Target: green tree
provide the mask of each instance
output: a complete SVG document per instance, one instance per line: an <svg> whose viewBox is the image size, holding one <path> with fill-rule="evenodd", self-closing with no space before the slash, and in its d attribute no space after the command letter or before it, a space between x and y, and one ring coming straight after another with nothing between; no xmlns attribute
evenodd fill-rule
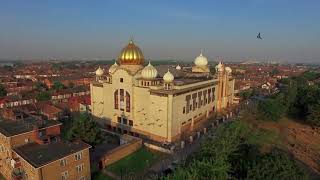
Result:
<svg viewBox="0 0 320 180"><path fill-rule="evenodd" d="M186 165L178 168L173 175L166 178L168 179L228 179L229 175L232 171L232 165L229 160L230 155L237 151L238 147L243 143L247 136L249 131L248 126L238 120L229 124L227 124L218 128L216 134L214 134L214 138L206 140L201 146L200 151L192 158L189 161Z"/></svg>
<svg viewBox="0 0 320 180"><path fill-rule="evenodd" d="M60 83L62 82L56 81L53 83L52 89L57 90L65 89L65 88L64 84Z"/></svg>
<svg viewBox="0 0 320 180"><path fill-rule="evenodd" d="M260 158L255 159L251 166L248 167L247 174L247 179L265 180L284 179L297 180L301 180L308 179L308 178L305 172L296 164L295 160L291 159L285 152L275 149L271 151L271 152L261 156Z"/></svg>
<svg viewBox="0 0 320 180"><path fill-rule="evenodd" d="M258 105L258 110L260 118L265 119L263 120L268 120L277 121L281 118L284 113L284 106L279 100L275 99L269 99L271 98L264 100L259 102Z"/></svg>
<svg viewBox="0 0 320 180"><path fill-rule="evenodd" d="M306 120L307 123L310 124L314 126L316 126L320 127L320 104L317 104L309 106L308 113Z"/></svg>
<svg viewBox="0 0 320 180"><path fill-rule="evenodd" d="M51 94L47 91L43 92L39 92L41 93L37 94L36 99L39 101L46 101L51 100Z"/></svg>
<svg viewBox="0 0 320 180"><path fill-rule="evenodd" d="M7 95L7 92L4 86L0 84L0 97L3 97Z"/></svg>
<svg viewBox="0 0 320 180"><path fill-rule="evenodd" d="M270 73L271 77L272 76L276 75L280 73L278 69L277 68L273 68L271 72Z"/></svg>
<svg viewBox="0 0 320 180"><path fill-rule="evenodd" d="M253 96L254 94L254 90L252 89L247 89L249 90L241 91L239 94L239 95L242 99L246 100Z"/></svg>
<svg viewBox="0 0 320 180"><path fill-rule="evenodd" d="M90 115L88 113L84 113L82 114L81 114L77 117L74 118L73 123L68 135L70 140L79 139L80 139L89 144L93 146L94 146L101 143L104 140L102 134L101 130L98 125L95 121L91 119Z"/></svg>

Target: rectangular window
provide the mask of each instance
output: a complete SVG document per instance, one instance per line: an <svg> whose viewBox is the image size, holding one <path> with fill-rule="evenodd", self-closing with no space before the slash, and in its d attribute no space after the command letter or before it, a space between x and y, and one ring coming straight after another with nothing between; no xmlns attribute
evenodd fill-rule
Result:
<svg viewBox="0 0 320 180"><path fill-rule="evenodd" d="M204 105L207 104L207 90L204 90L203 93L204 101Z"/></svg>
<svg viewBox="0 0 320 180"><path fill-rule="evenodd" d="M67 179L69 174L68 175L68 171L65 171L61 173L61 178L62 180L66 180Z"/></svg>
<svg viewBox="0 0 320 180"><path fill-rule="evenodd" d="M81 165L76 166L76 169L78 173L82 172L84 168L84 164L79 164Z"/></svg>
<svg viewBox="0 0 320 180"><path fill-rule="evenodd" d="M198 108L200 108L202 104L202 98L201 100L202 92L198 92Z"/></svg>
<svg viewBox="0 0 320 180"><path fill-rule="evenodd" d="M191 95L187 95L186 98L186 113L188 114L191 109L189 108L191 107L190 104Z"/></svg>
<svg viewBox="0 0 320 180"><path fill-rule="evenodd" d="M195 93L192 95L193 105L193 110L192 108L193 112L196 108L196 102L197 98L196 100L197 97L197 93Z"/></svg>
<svg viewBox="0 0 320 180"><path fill-rule="evenodd" d="M183 114L185 114L186 109L187 108L183 107Z"/></svg>
<svg viewBox="0 0 320 180"><path fill-rule="evenodd" d="M80 153L75 154L75 158L76 160L80 160L82 157L82 152L78 152Z"/></svg>
<svg viewBox="0 0 320 180"><path fill-rule="evenodd" d="M214 102L215 98L215 88L212 88L212 102Z"/></svg>
<svg viewBox="0 0 320 180"><path fill-rule="evenodd" d="M212 102L211 101L211 89L208 89L208 103Z"/></svg>
<svg viewBox="0 0 320 180"><path fill-rule="evenodd" d="M123 83L123 78L120 78L120 82Z"/></svg>
<svg viewBox="0 0 320 180"><path fill-rule="evenodd" d="M117 109L118 109L119 103L118 104L119 99L118 95L119 97L118 91L117 89L114 93L114 108Z"/></svg>
<svg viewBox="0 0 320 180"><path fill-rule="evenodd" d="M133 121L131 120L129 120L129 126L133 126Z"/></svg>
<svg viewBox="0 0 320 180"><path fill-rule="evenodd" d="M117 122L120 123L121 123L121 117L117 117Z"/></svg>
<svg viewBox="0 0 320 180"><path fill-rule="evenodd" d="M61 161L60 159L60 166L62 167L66 166L66 162L67 164L66 159L62 159Z"/></svg>
<svg viewBox="0 0 320 180"><path fill-rule="evenodd" d="M126 112L130 112L130 95L127 91L126 94Z"/></svg>
<svg viewBox="0 0 320 180"><path fill-rule="evenodd" d="M126 118L124 118L122 119L123 123L123 124L127 125L128 121Z"/></svg>

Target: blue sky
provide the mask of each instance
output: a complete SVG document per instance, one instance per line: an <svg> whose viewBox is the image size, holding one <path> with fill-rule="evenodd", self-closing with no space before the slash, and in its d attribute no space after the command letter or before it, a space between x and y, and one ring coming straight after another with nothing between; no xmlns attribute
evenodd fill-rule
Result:
<svg viewBox="0 0 320 180"><path fill-rule="evenodd" d="M226 60L238 60L251 58L264 59L273 59L292 62L320 62L320 0L226 0L222 1L214 0L170 0L50 0L29 0L25 1L19 0L0 0L0 59L36 59L59 58L67 59L80 58L95 58L112 59L117 57L119 52L132 36L144 53L147 59L167 59L192 60L203 48L207 57L212 60L219 58ZM262 33L263 40L255 39L258 32Z"/></svg>

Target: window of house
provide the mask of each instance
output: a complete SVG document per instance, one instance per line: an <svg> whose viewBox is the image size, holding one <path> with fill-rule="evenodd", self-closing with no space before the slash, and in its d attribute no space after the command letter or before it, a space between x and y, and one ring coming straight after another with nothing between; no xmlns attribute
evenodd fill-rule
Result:
<svg viewBox="0 0 320 180"><path fill-rule="evenodd" d="M186 98L186 113L188 114L190 110L190 103L191 95L187 95Z"/></svg>
<svg viewBox="0 0 320 180"><path fill-rule="evenodd" d="M130 102L130 95L126 90L126 112L130 112L130 107L131 109Z"/></svg>
<svg viewBox="0 0 320 180"><path fill-rule="evenodd" d="M67 164L66 159L62 159L61 161L60 159L60 166L62 167L66 166L66 162Z"/></svg>
<svg viewBox="0 0 320 180"><path fill-rule="evenodd" d="M210 104L211 100L211 89L208 89L208 101Z"/></svg>
<svg viewBox="0 0 320 180"><path fill-rule="evenodd" d="M79 164L81 165L77 165L76 168L76 169L78 173L82 172L84 168L84 164Z"/></svg>
<svg viewBox="0 0 320 180"><path fill-rule="evenodd" d="M80 153L75 154L75 158L76 160L80 160L82 157L82 152L78 152Z"/></svg>
<svg viewBox="0 0 320 180"><path fill-rule="evenodd" d="M117 89L114 93L114 108L117 109L119 108L119 101L118 103L119 97L118 91Z"/></svg>
<svg viewBox="0 0 320 180"><path fill-rule="evenodd" d="M129 126L133 126L133 121L131 120L129 120Z"/></svg>
<svg viewBox="0 0 320 180"><path fill-rule="evenodd" d="M120 110L123 111L124 109L124 89L120 89Z"/></svg>
<svg viewBox="0 0 320 180"><path fill-rule="evenodd" d="M215 88L212 88L212 102L214 102L215 96Z"/></svg>
<svg viewBox="0 0 320 180"><path fill-rule="evenodd" d="M65 171L61 173L61 178L62 180L66 180L67 179L69 174L68 175L68 171Z"/></svg>
<svg viewBox="0 0 320 180"><path fill-rule="evenodd" d="M123 83L123 78L120 78L120 82Z"/></svg>
<svg viewBox="0 0 320 180"><path fill-rule="evenodd" d="M187 108L183 107L183 114L185 114L186 109Z"/></svg>
<svg viewBox="0 0 320 180"><path fill-rule="evenodd" d="M123 124L127 125L128 121L126 118L124 118L122 119L123 123Z"/></svg>
<svg viewBox="0 0 320 180"><path fill-rule="evenodd" d="M121 117L117 117L117 122L120 123L121 123Z"/></svg>

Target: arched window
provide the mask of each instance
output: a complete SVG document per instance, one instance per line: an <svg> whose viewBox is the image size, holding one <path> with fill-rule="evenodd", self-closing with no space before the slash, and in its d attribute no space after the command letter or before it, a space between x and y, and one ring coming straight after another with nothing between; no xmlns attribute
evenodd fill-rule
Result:
<svg viewBox="0 0 320 180"><path fill-rule="evenodd" d="M126 90L126 112L130 112L131 107L130 102L130 95Z"/></svg>
<svg viewBox="0 0 320 180"><path fill-rule="evenodd" d="M119 108L119 103L118 102L119 98L118 95L119 97L118 91L117 89L114 93L114 108L117 109Z"/></svg>
<svg viewBox="0 0 320 180"><path fill-rule="evenodd" d="M120 110L124 111L124 89L120 89Z"/></svg>

